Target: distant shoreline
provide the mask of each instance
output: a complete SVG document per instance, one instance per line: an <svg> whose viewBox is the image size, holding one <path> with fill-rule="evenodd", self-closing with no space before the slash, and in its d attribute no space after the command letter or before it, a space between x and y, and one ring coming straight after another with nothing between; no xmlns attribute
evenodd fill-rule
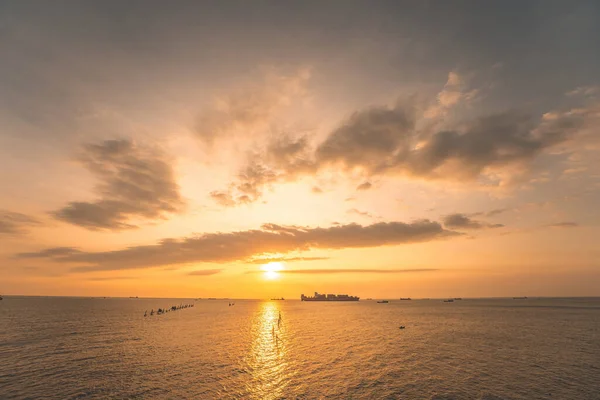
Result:
<svg viewBox="0 0 600 400"><path fill-rule="evenodd" d="M139 300L183 299L201 301L227 301L231 300L246 301L274 301L269 298L235 298L231 297L223 298L205 298L183 297L154 297L108 296L75 296L41 295L1 294L5 299L10 297L17 298L55 298L78 299L116 299ZM512 300L519 301L553 299L600 299L600 295L594 296L527 296L527 298L523 298L515 296L497 297L461 297L462 300ZM413 301L439 301L454 297L429 297L427 298L412 298ZM370 300L363 299L359 302L368 302L385 299L391 301L401 301L402 298L381 297L383 298L372 297ZM301 302L300 298L286 298L286 301L296 301ZM405 300L403 303L407 303Z"/></svg>

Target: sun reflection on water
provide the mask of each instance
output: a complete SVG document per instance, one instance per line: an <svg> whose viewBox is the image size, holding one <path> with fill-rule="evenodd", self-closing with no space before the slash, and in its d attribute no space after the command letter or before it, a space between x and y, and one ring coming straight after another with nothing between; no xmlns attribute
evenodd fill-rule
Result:
<svg viewBox="0 0 600 400"><path fill-rule="evenodd" d="M265 302L260 305L260 309L255 317L252 328L252 334L253 340L248 362L253 378L249 388L253 398L262 399L275 399L285 397L285 388L288 383L288 371L286 359L286 337L285 326L280 306L275 302Z"/></svg>

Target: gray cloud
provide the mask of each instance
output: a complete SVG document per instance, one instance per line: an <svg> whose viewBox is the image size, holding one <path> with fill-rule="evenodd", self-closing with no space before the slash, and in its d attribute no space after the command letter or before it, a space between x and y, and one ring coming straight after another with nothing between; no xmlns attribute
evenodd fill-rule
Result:
<svg viewBox="0 0 600 400"><path fill-rule="evenodd" d="M262 155L254 157L247 167L253 174L243 173L238 177L238 183L233 185L239 193L248 194L248 201L254 201L261 197L264 188L281 181L291 181L307 175L313 175L326 168L336 168L347 171L361 171L369 176L386 175L399 175L428 180L445 180L507 187L519 181L519 177L526 174L532 161L543 152L557 145L566 143L582 130L589 118L594 118L594 108L548 113L537 119L526 113L511 111L493 114L461 123L451 128L425 133L417 128L416 107L408 103L399 103L393 107L371 107L353 114L330 133L323 142L312 147L306 136L296 139L284 136L269 144ZM370 181L357 186L357 191L370 188Z"/></svg>
<svg viewBox="0 0 600 400"><path fill-rule="evenodd" d="M92 230L124 230L138 227L129 220L136 219L144 219L151 220L163 218L168 214L180 212L184 205L170 162L160 151L139 146L128 140L108 140L98 144L87 144L78 160L101 182L95 187L100 199L93 202L72 202L63 208L53 212L53 216L60 220Z"/></svg>
<svg viewBox="0 0 600 400"><path fill-rule="evenodd" d="M576 222L566 221L568 222L560 222L547 225L548 227L561 228L570 228L579 227L580 225Z"/></svg>
<svg viewBox="0 0 600 400"><path fill-rule="evenodd" d="M319 165L329 165L334 164L350 169L357 167L362 167L370 173L377 173L389 168L389 164L394 158L403 157L410 151L410 137L414 134L415 122L414 109L399 105L393 108L383 107L372 107L368 109L356 112L331 133L315 150L315 159Z"/></svg>
<svg viewBox="0 0 600 400"><path fill-rule="evenodd" d="M443 219L444 226L450 229L476 229L495 228L499 228L505 226L501 224L492 224L485 222L474 220L464 214L456 213L456 214L447 215Z"/></svg>
<svg viewBox="0 0 600 400"><path fill-rule="evenodd" d="M389 168L408 175L432 179L473 179L479 176L489 168L504 167L530 161L544 149L561 142L567 138L569 130L574 127L575 121L564 121L540 130L530 116L516 112L506 112L476 119L468 123L461 130L446 130L435 133L419 146L406 151L406 145L388 154L388 162Z"/></svg>
<svg viewBox="0 0 600 400"><path fill-rule="evenodd" d="M12 212L4 210L0 210L0 234L21 234L26 232L28 228L41 225L41 222L34 218L24 214L15 212Z"/></svg>
<svg viewBox="0 0 600 400"><path fill-rule="evenodd" d="M223 271L221 270L223 269L210 269L206 270L197 270L189 272L187 275L194 276L208 276L217 274Z"/></svg>
<svg viewBox="0 0 600 400"><path fill-rule="evenodd" d="M595 95L596 94L600 93L600 87L598 86L580 86L575 89L570 91L565 94L568 96L586 96L586 97Z"/></svg>
<svg viewBox="0 0 600 400"><path fill-rule="evenodd" d="M369 182L367 181L357 186L356 190L359 191L365 191L371 189L373 185Z"/></svg>
<svg viewBox="0 0 600 400"><path fill-rule="evenodd" d="M507 212L512 210L514 209L508 208L501 208L499 209L495 209L485 212L478 212L469 214L470 217L479 217L477 216L493 217Z"/></svg>
<svg viewBox="0 0 600 400"><path fill-rule="evenodd" d="M490 217L498 215L506 212L511 210L508 208L502 208L500 209L495 209L487 212L483 215Z"/></svg>
<svg viewBox="0 0 600 400"><path fill-rule="evenodd" d="M19 258L44 258L61 257L73 255L82 252L78 249L73 247L57 247L45 249L41 251L28 253L21 253L16 256Z"/></svg>
<svg viewBox="0 0 600 400"><path fill-rule="evenodd" d="M443 228L439 223L427 220L420 220L410 223L394 222L380 223L364 226L356 224L338 225L327 228L313 228L294 226L284 226L273 224L264 224L260 230L251 230L226 233L214 233L179 239L165 239L154 245L135 246L120 250L99 252L81 252L69 254L47 256L51 261L79 265L71 269L78 272L129 269L204 262L223 263L251 259L264 254L275 253L287 253L312 249L336 249L387 246L430 241L456 236L461 234ZM20 257L35 257L31 252ZM40 255L48 254L48 250L41 250Z"/></svg>

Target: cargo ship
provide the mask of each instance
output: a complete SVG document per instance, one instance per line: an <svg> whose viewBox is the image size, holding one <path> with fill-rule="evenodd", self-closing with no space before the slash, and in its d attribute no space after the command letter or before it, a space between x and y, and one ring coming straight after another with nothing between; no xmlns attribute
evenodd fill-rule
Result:
<svg viewBox="0 0 600 400"><path fill-rule="evenodd" d="M313 296L305 296L303 293L301 296L301 301L359 301L360 298L357 296L350 296L346 294L320 294L316 291Z"/></svg>

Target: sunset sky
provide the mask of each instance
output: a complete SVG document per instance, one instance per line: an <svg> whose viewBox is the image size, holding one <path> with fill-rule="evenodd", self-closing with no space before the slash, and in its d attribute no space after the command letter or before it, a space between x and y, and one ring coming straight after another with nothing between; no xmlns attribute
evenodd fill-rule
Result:
<svg viewBox="0 0 600 400"><path fill-rule="evenodd" d="M293 298L316 291L374 297L600 296L600 2L599 1L214 1L0 1L0 294L44 295Z"/></svg>

